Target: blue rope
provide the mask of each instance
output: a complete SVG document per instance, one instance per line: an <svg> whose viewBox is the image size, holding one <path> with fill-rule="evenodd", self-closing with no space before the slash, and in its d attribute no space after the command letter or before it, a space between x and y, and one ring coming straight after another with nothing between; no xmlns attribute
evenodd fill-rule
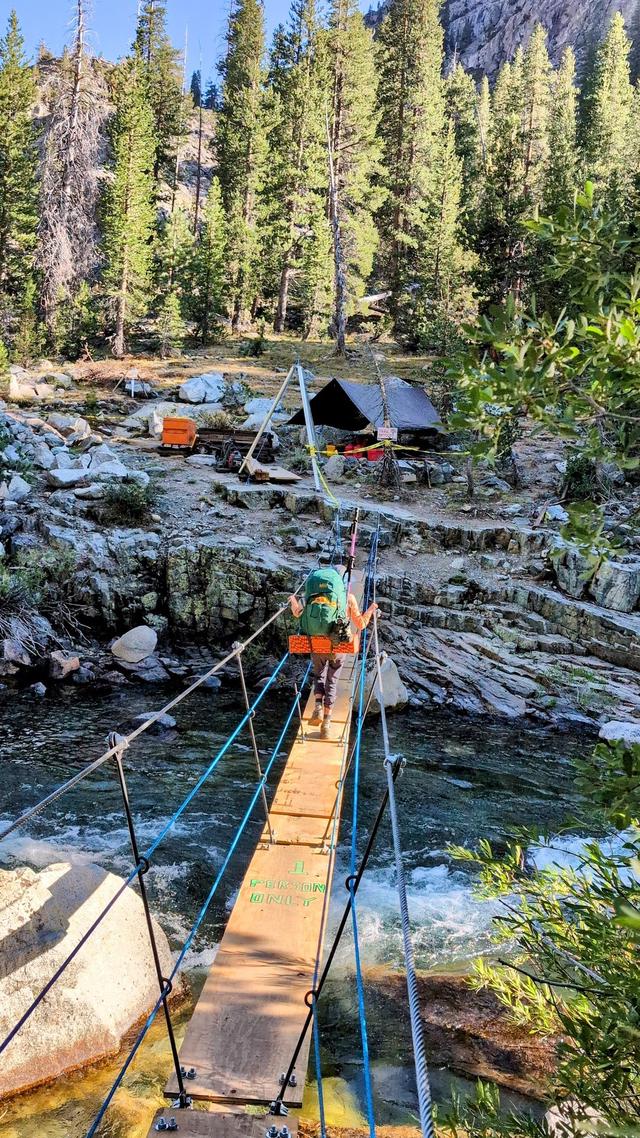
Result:
<svg viewBox="0 0 640 1138"><path fill-rule="evenodd" d="M288 651L282 658L261 691L218 753L216 757L186 797L181 805L143 856L148 859L152 857L160 844L207 780L212 772L251 718L267 692L274 682L289 657Z"/></svg>
<svg viewBox="0 0 640 1138"><path fill-rule="evenodd" d="M109 913L118 899L133 882L144 865L145 861L149 861L163 840L205 782L216 768L275 680L288 658L288 652L281 660L258 696L206 770L175 813L112 898L84 934L66 958L61 963L44 987L34 999L0 1045L0 1055L21 1029L55 984L75 958L80 950Z"/></svg>
<svg viewBox="0 0 640 1138"><path fill-rule="evenodd" d="M158 1012L178 972L217 891L225 871L242 835L278 755L293 718L297 711L297 698L293 704L261 778L238 828L207 897L200 910L195 922L171 971L167 985L161 994L139 1033L127 1058L111 1087L92 1125L87 1133L86 1138L93 1138L110 1104ZM306 670L303 683L307 680L311 667L310 663Z"/></svg>

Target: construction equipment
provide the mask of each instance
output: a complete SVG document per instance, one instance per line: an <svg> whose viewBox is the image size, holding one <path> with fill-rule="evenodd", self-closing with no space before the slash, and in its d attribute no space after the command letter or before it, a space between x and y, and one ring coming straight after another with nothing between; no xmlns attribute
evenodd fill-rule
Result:
<svg viewBox="0 0 640 1138"><path fill-rule="evenodd" d="M218 458L219 469L238 471L243 459L249 452L256 441L256 432L230 428L216 428L200 427L190 418L177 416L164 418L161 443L159 448L160 454L211 454ZM274 463L273 435L269 432L263 432L254 451L256 459L264 463Z"/></svg>

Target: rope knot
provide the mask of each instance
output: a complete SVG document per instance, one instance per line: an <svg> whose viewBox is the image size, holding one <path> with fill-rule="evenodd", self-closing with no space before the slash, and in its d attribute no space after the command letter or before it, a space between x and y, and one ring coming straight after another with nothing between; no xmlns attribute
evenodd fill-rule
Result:
<svg viewBox="0 0 640 1138"><path fill-rule="evenodd" d="M114 731L109 733L107 742L109 748L115 750L120 756L129 746L129 742L128 738Z"/></svg>

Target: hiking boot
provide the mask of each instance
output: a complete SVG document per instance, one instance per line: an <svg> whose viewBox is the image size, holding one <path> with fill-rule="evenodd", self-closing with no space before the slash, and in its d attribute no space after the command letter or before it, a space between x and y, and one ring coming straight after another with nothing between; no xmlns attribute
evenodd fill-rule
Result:
<svg viewBox="0 0 640 1138"><path fill-rule="evenodd" d="M325 713L321 724L320 737L323 739L328 739L330 736L330 729L331 717L330 713Z"/></svg>
<svg viewBox="0 0 640 1138"><path fill-rule="evenodd" d="M316 701L314 710L310 718L309 722L311 726L320 726L323 718L323 705L321 699L320 701Z"/></svg>

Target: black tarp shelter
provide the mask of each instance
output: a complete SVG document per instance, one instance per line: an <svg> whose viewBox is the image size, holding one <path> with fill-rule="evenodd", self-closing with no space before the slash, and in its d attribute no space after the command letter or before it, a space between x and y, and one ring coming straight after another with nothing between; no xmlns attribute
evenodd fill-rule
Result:
<svg viewBox="0 0 640 1138"><path fill-rule="evenodd" d="M310 401L310 409L315 425L325 425L347 431L361 431L369 426L380 427L385 425L382 391L379 385L366 385L334 378L327 383ZM384 380L387 397L389 425L401 431L412 432L442 431L439 415L423 388L415 387L400 378L393 377ZM289 422L304 425L304 414L301 409Z"/></svg>

